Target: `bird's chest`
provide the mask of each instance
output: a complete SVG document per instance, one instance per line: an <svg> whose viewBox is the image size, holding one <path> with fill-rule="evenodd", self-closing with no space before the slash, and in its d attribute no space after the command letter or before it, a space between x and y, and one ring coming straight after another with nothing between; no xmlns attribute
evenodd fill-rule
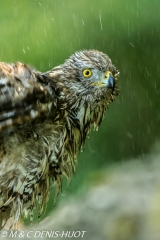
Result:
<svg viewBox="0 0 160 240"><path fill-rule="evenodd" d="M70 177L72 171L75 171L75 165L76 155L79 148L81 144L81 137L80 130L71 126L69 130L67 124L62 122L54 123L46 122L42 124L37 124L34 128L29 126L24 126L13 134L8 135L3 137L3 141L1 141L0 148L0 159L1 163L5 158L5 161L10 161L6 159L11 159L15 165L15 167L20 165L24 162L25 171L28 172L31 177L36 176L38 180L39 178L43 179L47 177L56 178L56 176L64 174Z"/></svg>

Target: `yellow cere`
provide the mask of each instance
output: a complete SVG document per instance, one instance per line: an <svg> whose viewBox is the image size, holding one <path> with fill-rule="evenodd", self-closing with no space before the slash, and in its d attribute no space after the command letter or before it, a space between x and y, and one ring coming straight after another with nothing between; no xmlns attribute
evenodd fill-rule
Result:
<svg viewBox="0 0 160 240"><path fill-rule="evenodd" d="M105 75L105 78L109 78L110 74L111 75L113 74L109 71L107 71Z"/></svg>
<svg viewBox="0 0 160 240"><path fill-rule="evenodd" d="M89 69L84 69L83 72L82 72L84 77L90 77L92 75L92 71Z"/></svg>

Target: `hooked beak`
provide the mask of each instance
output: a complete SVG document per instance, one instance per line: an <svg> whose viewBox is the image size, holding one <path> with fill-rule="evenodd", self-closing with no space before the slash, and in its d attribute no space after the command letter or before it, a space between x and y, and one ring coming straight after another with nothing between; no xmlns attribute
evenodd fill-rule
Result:
<svg viewBox="0 0 160 240"><path fill-rule="evenodd" d="M107 71L101 81L96 82L92 82L92 85L98 85L100 87L106 87L110 89L112 89L113 92L115 85L115 81L113 76L111 72L109 71Z"/></svg>
<svg viewBox="0 0 160 240"><path fill-rule="evenodd" d="M107 71L105 75L105 77L102 81L105 86L113 90L114 90L115 82L114 78L111 72L109 71Z"/></svg>

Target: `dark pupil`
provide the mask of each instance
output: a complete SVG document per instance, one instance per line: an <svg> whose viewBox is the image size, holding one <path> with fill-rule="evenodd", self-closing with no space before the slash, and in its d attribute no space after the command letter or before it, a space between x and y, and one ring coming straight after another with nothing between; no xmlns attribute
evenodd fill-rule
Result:
<svg viewBox="0 0 160 240"><path fill-rule="evenodd" d="M91 74L90 73L87 69L86 74L87 75Z"/></svg>

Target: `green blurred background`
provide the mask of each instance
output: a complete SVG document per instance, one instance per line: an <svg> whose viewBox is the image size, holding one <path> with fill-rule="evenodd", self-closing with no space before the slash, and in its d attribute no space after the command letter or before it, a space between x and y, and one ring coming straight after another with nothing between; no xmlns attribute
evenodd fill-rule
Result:
<svg viewBox="0 0 160 240"><path fill-rule="evenodd" d="M59 198L66 200L72 194L81 194L88 181L92 181L95 177L99 178L99 174L95 174L96 171L106 168L114 163L127 161L134 157L143 159L144 154L148 153L155 142L159 139L160 135L159 123L160 119L160 78L160 65L159 61L160 51L160 1L156 0L136 0L132 1L124 0L50 0L25 0L21 1L7 0L1 0L0 7L0 61L10 62L21 61L36 67L39 71L46 71L61 63L74 52L83 49L98 49L108 54L120 72L119 87L120 85L120 94L116 102L112 104L98 133L93 132L86 144L84 152L80 155L76 173L69 187L65 187ZM52 192L49 206L47 212L51 209L54 197Z"/></svg>

